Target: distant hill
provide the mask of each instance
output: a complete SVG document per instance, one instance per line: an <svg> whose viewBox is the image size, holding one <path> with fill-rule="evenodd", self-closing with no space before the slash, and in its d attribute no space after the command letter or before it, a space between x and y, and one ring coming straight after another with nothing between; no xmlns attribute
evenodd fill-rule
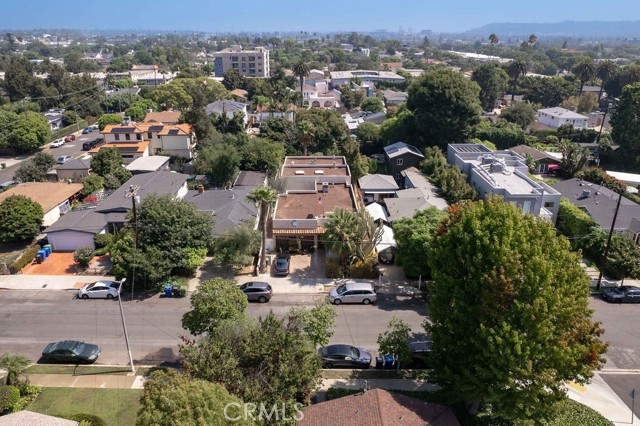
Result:
<svg viewBox="0 0 640 426"><path fill-rule="evenodd" d="M465 35L474 36L487 36L492 33L497 34L500 38L508 36L523 36L527 37L531 34L536 34L538 37L543 36L556 36L610 38L622 37L627 38L640 38L640 21L621 21L617 22L609 21L564 21L556 23L492 23L464 32Z"/></svg>

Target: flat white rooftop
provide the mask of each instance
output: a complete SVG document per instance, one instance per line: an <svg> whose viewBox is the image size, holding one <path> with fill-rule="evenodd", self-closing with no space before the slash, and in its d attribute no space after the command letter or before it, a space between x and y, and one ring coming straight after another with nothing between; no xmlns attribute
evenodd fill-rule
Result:
<svg viewBox="0 0 640 426"><path fill-rule="evenodd" d="M504 172L500 171L490 172L490 165L488 164L482 165L481 161L473 160L471 162L476 170L481 169L480 174L489 180L495 188L501 188L514 195L519 194L530 194L538 188L532 184L529 180L515 173L514 168L507 166Z"/></svg>

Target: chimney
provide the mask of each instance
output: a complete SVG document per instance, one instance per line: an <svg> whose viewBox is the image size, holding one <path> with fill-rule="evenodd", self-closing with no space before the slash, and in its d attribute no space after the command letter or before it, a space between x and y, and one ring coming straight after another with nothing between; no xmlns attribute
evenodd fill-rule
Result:
<svg viewBox="0 0 640 426"><path fill-rule="evenodd" d="M199 194L202 194L204 191L204 186L202 185L198 185L197 189Z"/></svg>

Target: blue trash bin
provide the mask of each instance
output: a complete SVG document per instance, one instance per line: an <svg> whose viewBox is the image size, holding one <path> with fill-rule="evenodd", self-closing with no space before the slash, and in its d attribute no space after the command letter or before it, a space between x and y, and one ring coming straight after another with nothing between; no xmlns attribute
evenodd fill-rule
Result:
<svg viewBox="0 0 640 426"><path fill-rule="evenodd" d="M50 256L51 252L51 248L47 246L44 246L42 250L44 250L46 253L47 257Z"/></svg>
<svg viewBox="0 0 640 426"><path fill-rule="evenodd" d="M384 367L385 369L389 369L393 368L394 361L394 357L390 355L385 355L384 358Z"/></svg>
<svg viewBox="0 0 640 426"><path fill-rule="evenodd" d="M37 254L38 256L39 254L42 259L42 261L46 260L47 257L46 250L42 249L38 251Z"/></svg>
<svg viewBox="0 0 640 426"><path fill-rule="evenodd" d="M169 298L172 297L173 286L171 285L165 285L164 288L165 297Z"/></svg>

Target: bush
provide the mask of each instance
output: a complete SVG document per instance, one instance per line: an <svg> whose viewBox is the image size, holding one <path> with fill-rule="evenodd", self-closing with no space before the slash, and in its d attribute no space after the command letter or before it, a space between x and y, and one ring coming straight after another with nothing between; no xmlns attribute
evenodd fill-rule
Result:
<svg viewBox="0 0 640 426"><path fill-rule="evenodd" d="M90 247L79 247L74 253L74 261L78 263L82 268L87 268L90 262L94 256L94 250Z"/></svg>
<svg viewBox="0 0 640 426"><path fill-rule="evenodd" d="M80 413L67 416L63 417L74 421L80 422L81 424L85 424L89 426L106 426L106 422L100 417L92 414L84 413Z"/></svg>
<svg viewBox="0 0 640 426"><path fill-rule="evenodd" d="M12 274L15 274L21 271L22 267L23 268L32 262L36 256L37 252L42 248L38 244L28 247L23 254L14 262L9 266L9 269Z"/></svg>
<svg viewBox="0 0 640 426"><path fill-rule="evenodd" d="M364 262L360 260L356 261L347 267L347 276L351 278L362 278L373 279L378 277L379 270L378 272L377 264L373 261Z"/></svg>
<svg viewBox="0 0 640 426"><path fill-rule="evenodd" d="M326 274L327 278L341 278L342 276L342 271L340 266L338 262L334 260L330 259L327 259L325 265Z"/></svg>
<svg viewBox="0 0 640 426"><path fill-rule="evenodd" d="M20 400L20 393L17 387L13 386L0 386L0 415L8 412L12 412L15 406Z"/></svg>
<svg viewBox="0 0 640 426"><path fill-rule="evenodd" d="M113 234L105 233L103 234L99 234L95 235L94 240L94 242L96 249L100 249L109 246L113 240L114 237Z"/></svg>

